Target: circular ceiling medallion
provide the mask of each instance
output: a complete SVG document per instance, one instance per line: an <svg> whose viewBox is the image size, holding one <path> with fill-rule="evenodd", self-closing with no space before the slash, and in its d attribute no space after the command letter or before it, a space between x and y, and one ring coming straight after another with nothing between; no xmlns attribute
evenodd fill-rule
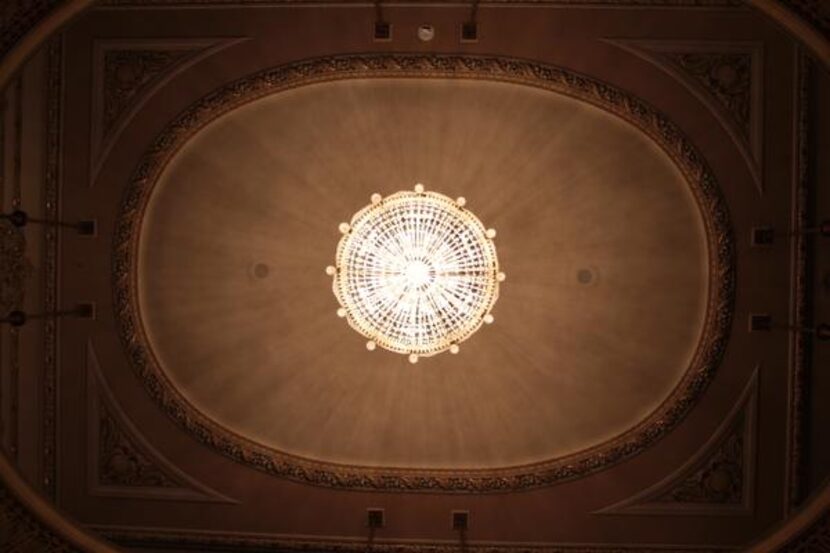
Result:
<svg viewBox="0 0 830 553"><path fill-rule="evenodd" d="M357 212L348 223L341 223L340 230L343 234L336 251L336 266L327 267L327 273L333 277L333 291L341 306L337 314L345 318L356 331L368 338L367 349L372 350L379 346L397 353L408 354L410 362L415 363L420 356L430 356L446 351L458 354L459 344L476 332L483 323L493 323L493 316L490 311L498 298L499 282L505 279L500 271L494 243L495 230L486 228L476 216L465 207L465 198L452 199L442 194L426 190L418 183L413 192L402 191L384 198L379 194L374 194L370 205Z"/></svg>

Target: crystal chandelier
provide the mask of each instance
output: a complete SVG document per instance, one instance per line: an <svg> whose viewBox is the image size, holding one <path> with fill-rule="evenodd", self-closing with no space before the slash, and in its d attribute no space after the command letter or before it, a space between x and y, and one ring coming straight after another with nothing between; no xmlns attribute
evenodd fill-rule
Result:
<svg viewBox="0 0 830 553"><path fill-rule="evenodd" d="M452 199L439 193L427 191L419 183L413 191L401 191L385 198L378 194L372 195L370 204L356 213L349 223L341 223L340 230L343 235L336 250L336 265L327 267L327 274L333 277L333 291L341 306L337 313L368 340L366 346L370 351L379 346L392 351L408 355L410 362L445 351L458 354L460 345L484 324L493 322L491 311L499 296L499 284L506 276L500 271L494 243L495 230L485 228L479 219L465 208L465 198Z"/></svg>

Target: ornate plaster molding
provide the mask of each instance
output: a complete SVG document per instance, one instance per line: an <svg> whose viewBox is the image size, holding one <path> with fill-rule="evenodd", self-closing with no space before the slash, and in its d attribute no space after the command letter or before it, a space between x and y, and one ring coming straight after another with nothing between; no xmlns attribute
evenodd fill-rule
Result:
<svg viewBox="0 0 830 553"><path fill-rule="evenodd" d="M88 449L87 453L88 483L90 494L96 496L124 498L231 503L236 502L199 482L176 467L149 443L121 409L104 379L93 344L89 340L86 350Z"/></svg>
<svg viewBox="0 0 830 553"><path fill-rule="evenodd" d="M165 413L200 442L234 460L273 475L315 485L351 489L403 491L432 491L476 493L512 491L541 487L591 474L644 451L678 424L701 396L716 370L726 347L731 323L735 289L734 245L728 211L715 178L705 161L676 125L644 102L612 86L560 68L514 59L444 55L367 55L315 59L271 69L231 83L202 98L169 124L139 163L125 191L115 231L113 261L114 305L120 336L128 358L140 380ZM640 424L610 441L580 453L535 464L492 470L434 470L373 468L335 464L299 457L272 449L228 431L195 409L170 381L153 354L143 328L136 295L135 278L138 241L144 210L158 177L179 148L213 119L258 98L317 82L358 78L426 78L481 79L514 83L564 94L605 109L639 128L666 152L684 174L702 210L707 235L710 272L708 307L702 337L689 369L667 401Z"/></svg>
<svg viewBox="0 0 830 553"><path fill-rule="evenodd" d="M5 209L5 205L6 167L6 120L8 108L8 103L6 95L0 89L0 209Z"/></svg>
<svg viewBox="0 0 830 553"><path fill-rule="evenodd" d="M14 328L9 331L9 352L8 391L7 398L9 402L9 406L8 410L9 420L4 423L5 435L5 447L10 458L17 462L18 458L19 436L19 416L20 396L19 392L20 360L20 329Z"/></svg>
<svg viewBox="0 0 830 553"><path fill-rule="evenodd" d="M740 0L491 0L482 4L501 5L510 4L594 6L617 7L665 7L720 8L739 8L744 6ZM255 5L272 5L276 6L287 5L320 4L319 0L102 0L99 4L103 7L122 7L163 6L172 8L186 6L230 6L241 7ZM361 4L363 0L332 0L328 5L356 5ZM415 0L413 2L458 4L460 0ZM394 0L387 3L409 3L414 0Z"/></svg>
<svg viewBox="0 0 830 553"><path fill-rule="evenodd" d="M817 521L802 534L780 549L780 553L814 553L830 551L830 512Z"/></svg>
<svg viewBox="0 0 830 553"><path fill-rule="evenodd" d="M692 473L654 499L656 503L666 505L671 504L680 506L699 505L723 505L744 507L745 503L745 488L750 479L745 476L745 451L747 447L747 422L741 417L725 436L710 457Z"/></svg>
<svg viewBox="0 0 830 553"><path fill-rule="evenodd" d="M96 91L101 94L101 100L95 123L101 126L101 134L105 137L111 133L116 122L123 117L130 107L139 103L151 85L163 75L194 53L195 48L182 47L178 48L157 46L153 47L147 44L129 46L123 45L118 46L99 42L95 44L96 54L96 68L99 82Z"/></svg>
<svg viewBox="0 0 830 553"><path fill-rule="evenodd" d="M790 310L791 324L796 327L804 327L808 325L809 304L808 299L810 287L807 270L808 256L808 239L798 232L809 226L810 218L809 208L810 188L809 168L810 156L813 152L812 135L813 116L811 108L814 65L806 53L799 48L796 54L796 77L794 83L794 133L795 139L793 156L791 229L792 233L791 266L792 289ZM790 335L789 406L788 437L786 508L791 511L806 497L807 469L805 456L809 402L812 337L808 334L797 332Z"/></svg>
<svg viewBox="0 0 830 553"><path fill-rule="evenodd" d="M731 114L741 131L749 138L753 128L752 113L753 58L760 58L751 52L667 52L665 56L688 74L704 88Z"/></svg>
<svg viewBox="0 0 830 553"><path fill-rule="evenodd" d="M97 445L97 452L92 451L95 461L88 464L97 468L94 482L103 487L142 487L171 489L178 487L177 483L148 458L146 454L134 443L134 439L123 430L110 409L100 402L96 402L95 412L91 414L91 420L97 432L92 432L91 436Z"/></svg>
<svg viewBox="0 0 830 553"><path fill-rule="evenodd" d="M57 534L38 522L36 518L16 499L4 485L0 484L0 546L5 551L15 552L34 551L45 553L66 553L80 551L71 546Z"/></svg>
<svg viewBox="0 0 830 553"><path fill-rule="evenodd" d="M25 294L25 282L34 269L31 263L26 257L26 241L24 233L5 220L0 220L0 313L5 314L22 306ZM0 408L0 447L7 446L10 455L16 455L18 444L18 417L19 405L18 384L20 372L20 341L18 329L10 329L8 343L8 391L4 394L0 386L0 403L8 399L8 407L9 421L3 420L3 410Z"/></svg>
<svg viewBox="0 0 830 553"><path fill-rule="evenodd" d="M830 39L830 4L823 0L778 0L784 5L808 22L822 33L826 38Z"/></svg>
<svg viewBox="0 0 830 553"><path fill-rule="evenodd" d="M724 421L698 453L680 468L657 483L632 497L596 512L605 515L751 515L754 503L756 452L758 385L759 368L756 368L732 409Z"/></svg>
<svg viewBox="0 0 830 553"><path fill-rule="evenodd" d="M14 6L21 7L20 13L15 12L12 16L0 21L0 36L7 37L7 44L0 51L0 87L1 90L27 57L35 52L48 37L73 17L89 8L95 0L26 0ZM535 4L543 5L547 2L572 5L629 6L635 7L666 6L717 8L731 7L742 8L745 4L755 7L782 25L798 39L810 47L825 65L830 66L830 43L826 32L822 33L814 24L806 23L802 17L795 14L789 3L822 6L820 0L721 0L534 0L516 0L516 3ZM225 5L247 5L263 0L215 0ZM214 0L182 0L195 5ZM111 2L137 2L141 0L107 0ZM152 0L158 3L170 4L162 0ZM274 5L280 5L279 1L270 0ZM106 0L101 5L108 5ZM112 7L118 4L108 4Z"/></svg>
<svg viewBox="0 0 830 553"><path fill-rule="evenodd" d="M57 553L79 552L94 553L115 553L115 549L88 533L55 509L53 505L40 496L23 478L2 454L0 454L0 547L3 551L15 553L20 552Z"/></svg>
<svg viewBox="0 0 830 553"><path fill-rule="evenodd" d="M57 221L59 196L62 174L61 156L62 152L63 82L63 37L56 37L49 43L47 53L46 143L43 200L43 219ZM47 494L55 498L57 473L57 425L58 347L58 326L55 318L46 318L43 323L43 350L44 354L42 396L43 414L42 420L43 446L42 484ZM43 298L44 312L55 312L58 305L58 253L59 244L57 227L49 226L44 230L43 271L45 276Z"/></svg>
<svg viewBox="0 0 830 553"><path fill-rule="evenodd" d="M23 36L27 32L52 11L57 6L66 0L20 0L13 2L3 2L0 6L0 57L7 54Z"/></svg>
<svg viewBox="0 0 830 553"><path fill-rule="evenodd" d="M14 92L13 124L14 139L12 144L13 148L12 161L11 202L11 206L16 209L21 207L22 185L22 149L23 135L22 131L23 107L23 78L21 74L15 81L13 88Z"/></svg>
<svg viewBox="0 0 830 553"><path fill-rule="evenodd" d="M4 314L20 307L23 303L25 292L25 280L31 273L33 269L31 262L26 258L26 242L25 235L17 228L12 225L6 220L0 220L0 313Z"/></svg>
<svg viewBox="0 0 830 553"><path fill-rule="evenodd" d="M183 71L218 52L247 39L243 38L193 38L167 39L147 38L143 39L104 39L95 41L93 47L93 88L90 155L92 169L90 183L94 183L103 161L129 122L141 108L158 90Z"/></svg>
<svg viewBox="0 0 830 553"><path fill-rule="evenodd" d="M369 551L376 553L457 553L461 551L472 553L667 553L711 553L735 551L736 547L716 546L695 547L645 544L578 544L556 543L476 542L442 540L419 541L411 540L393 540L358 538L318 538L271 534L264 534L209 532L195 532L191 530L160 528L132 528L121 526L93 525L92 529L108 539L125 547L175 548L196 549L200 551L234 551L242 553L268 550L298 553L365 553Z"/></svg>
<svg viewBox="0 0 830 553"><path fill-rule="evenodd" d="M746 42L680 41L609 39L607 41L651 63L679 82L704 104L730 136L741 154L759 192L763 194L763 157L764 131L763 108L764 59L762 42Z"/></svg>

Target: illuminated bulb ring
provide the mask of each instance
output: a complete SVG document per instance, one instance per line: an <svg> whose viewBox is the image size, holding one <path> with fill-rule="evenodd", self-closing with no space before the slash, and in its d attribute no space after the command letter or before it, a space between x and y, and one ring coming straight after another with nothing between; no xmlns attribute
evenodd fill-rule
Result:
<svg viewBox="0 0 830 553"><path fill-rule="evenodd" d="M476 216L449 197L419 187L415 192L403 191L380 200L374 195L371 203L356 213L349 224L340 225L346 231L337 246L333 290L350 325L374 344L389 350L409 355L428 356L448 350L458 351L457 344L467 339L485 322L491 319L490 312L498 297L500 272L492 232L481 223Z"/></svg>

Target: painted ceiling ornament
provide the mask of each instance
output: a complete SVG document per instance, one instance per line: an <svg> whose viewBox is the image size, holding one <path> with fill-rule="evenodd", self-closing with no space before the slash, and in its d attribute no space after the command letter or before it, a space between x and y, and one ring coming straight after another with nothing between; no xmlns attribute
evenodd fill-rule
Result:
<svg viewBox="0 0 830 553"><path fill-rule="evenodd" d="M442 194L425 190L420 183L412 191L401 191L384 198L379 194L372 195L370 204L356 213L349 223L341 223L339 229L343 235L336 250L336 265L327 267L326 272L333 277L333 292L341 306L337 312L358 332L369 339L365 347L370 351L379 346L391 351L408 355L411 362L446 351L459 353L459 345L483 325L494 321L491 311L499 296L499 285L506 277L500 270L494 241L496 230L486 228L476 216L466 208L463 196L454 200Z"/></svg>

